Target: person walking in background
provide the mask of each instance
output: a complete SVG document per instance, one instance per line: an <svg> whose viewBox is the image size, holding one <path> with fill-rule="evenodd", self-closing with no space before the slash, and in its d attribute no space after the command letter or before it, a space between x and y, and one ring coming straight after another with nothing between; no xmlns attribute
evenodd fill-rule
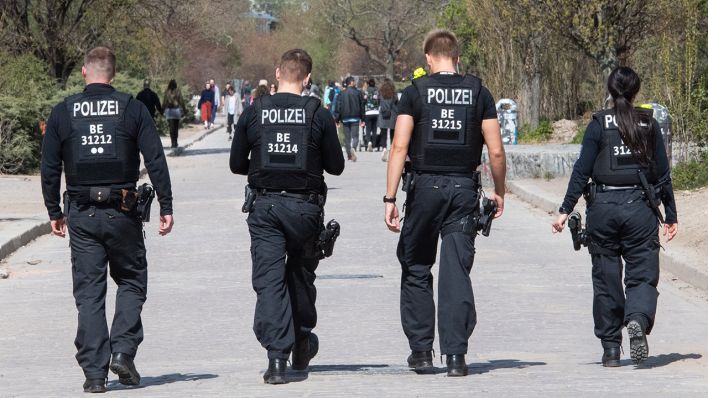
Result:
<svg viewBox="0 0 708 398"><path fill-rule="evenodd" d="M584 134L580 155L574 166L565 197L557 219L552 225L554 234L562 231L580 196L587 191L587 233L592 265L594 331L603 348L602 365L606 367L620 367L622 332L625 325L629 339L631 360L637 365L647 359L649 351L646 337L654 327L658 294L657 288L660 273L659 254L660 245L659 232L660 221L664 221L658 206L659 201L663 202L666 216L663 233L670 241L676 235L678 226L676 205L671 180L671 170L659 125L653 118L651 109L634 108L633 103L640 89L641 81L638 75L629 67L620 67L613 70L608 78L607 87L615 107L594 115ZM625 268L623 285L623 263Z"/></svg>
<svg viewBox="0 0 708 398"><path fill-rule="evenodd" d="M380 133L375 144L376 148L383 148L383 153L381 158L384 162L388 160L387 142L390 136L390 141L393 142L394 132L397 114L398 99L393 82L389 79L385 79L379 90L380 100L379 113L377 123L380 129Z"/></svg>
<svg viewBox="0 0 708 398"><path fill-rule="evenodd" d="M149 88L151 83L149 79L144 79L144 86L143 90L136 95L136 99L143 103L147 107L148 111L153 119L154 120L157 113L162 113L162 107L158 95Z"/></svg>
<svg viewBox="0 0 708 398"><path fill-rule="evenodd" d="M174 148L178 147L178 131L181 118L186 108L185 107L182 96L176 81L173 78L168 84L167 88L164 94L163 101L164 109L165 107L164 115L168 122L171 141L171 147Z"/></svg>
<svg viewBox="0 0 708 398"><path fill-rule="evenodd" d="M232 86L230 82L227 82L224 87L224 89L222 93L221 92L220 104L222 104L222 112L226 115L227 115L226 102L226 97L228 94L229 88L233 87Z"/></svg>
<svg viewBox="0 0 708 398"><path fill-rule="evenodd" d="M211 128L212 124L212 114L214 99L214 91L211 90L211 85L208 81L205 84L205 89L201 93L200 99L198 103L198 108L200 109L201 119L203 121L205 129Z"/></svg>
<svg viewBox="0 0 708 398"><path fill-rule="evenodd" d="M252 89L250 81L246 80L243 85L241 90L242 106L244 109L251 104L251 95L253 90Z"/></svg>
<svg viewBox="0 0 708 398"><path fill-rule="evenodd" d="M220 91L219 86L215 84L215 80L214 79L210 79L211 90L213 91L214 95L214 100L212 104L212 111L211 115L210 124L213 126L215 120L216 114L218 110L221 105L220 100Z"/></svg>
<svg viewBox="0 0 708 398"><path fill-rule="evenodd" d="M378 141L377 123L379 114L379 93L377 89L375 80L372 78L368 80L364 94L365 102L366 100L365 121L365 125L364 142L368 151L371 152Z"/></svg>
<svg viewBox="0 0 708 398"><path fill-rule="evenodd" d="M359 142L359 131L360 127L364 127L365 105L364 95L356 88L356 83L354 77L350 76L345 79L346 88L342 93L338 95L334 113L334 117L337 125L344 124L344 144L348 159L356 163L357 157L354 151Z"/></svg>
<svg viewBox="0 0 708 398"><path fill-rule="evenodd" d="M325 109L330 110L332 102L332 98L333 90L335 86L334 81L330 80L329 80L326 87L325 88L323 96L323 104L325 108Z"/></svg>
<svg viewBox="0 0 708 398"><path fill-rule="evenodd" d="M243 110L241 100L239 95L235 93L234 87L229 87L227 94L225 98L224 106L226 110L227 116L227 132L229 135L228 139L231 140L232 138L232 134L235 121L239 117Z"/></svg>
<svg viewBox="0 0 708 398"><path fill-rule="evenodd" d="M270 86L270 92L269 90L270 95L275 95L273 94L277 93L277 88L275 83L271 83Z"/></svg>
<svg viewBox="0 0 708 398"><path fill-rule="evenodd" d="M256 98L266 95L269 95L269 88L265 85L259 85L252 93L250 98L250 102L251 101L249 105L253 104Z"/></svg>

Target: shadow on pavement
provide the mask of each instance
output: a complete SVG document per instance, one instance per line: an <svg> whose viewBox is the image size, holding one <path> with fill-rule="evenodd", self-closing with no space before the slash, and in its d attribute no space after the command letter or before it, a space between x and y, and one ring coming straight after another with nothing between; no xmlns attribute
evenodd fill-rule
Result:
<svg viewBox="0 0 708 398"><path fill-rule="evenodd" d="M482 374L501 369L520 369L535 366L543 366L548 364L544 362L531 362L521 361L514 359L503 359L499 360L491 360L486 363L475 363L468 365L469 374Z"/></svg>
<svg viewBox="0 0 708 398"><path fill-rule="evenodd" d="M671 364L675 362L682 361L688 359L698 359L703 358L701 354L694 353L688 354L670 353L672 354L662 354L655 356L651 356L643 363L637 367L642 369L649 368L653 368L666 366Z"/></svg>
<svg viewBox="0 0 708 398"><path fill-rule="evenodd" d="M209 149L187 149L180 151L179 156L182 157L217 154L230 153L230 148L213 148Z"/></svg>
<svg viewBox="0 0 708 398"><path fill-rule="evenodd" d="M390 365L382 364L351 364L349 365L311 365L309 368L309 372L370 372L375 369L388 368Z"/></svg>
<svg viewBox="0 0 708 398"><path fill-rule="evenodd" d="M179 382L184 382L218 378L219 376L215 374L190 374L174 373L165 375L152 377L153 376L148 376L142 377L139 386L128 386L121 384L116 380L109 381L107 387L111 390L118 390L139 389L147 387L164 385Z"/></svg>

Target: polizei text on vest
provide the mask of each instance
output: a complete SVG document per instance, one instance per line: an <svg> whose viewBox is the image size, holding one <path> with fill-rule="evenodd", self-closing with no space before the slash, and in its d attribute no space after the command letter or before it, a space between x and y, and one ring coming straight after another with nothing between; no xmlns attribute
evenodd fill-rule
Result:
<svg viewBox="0 0 708 398"><path fill-rule="evenodd" d="M305 109L299 108L300 109L262 109L262 117L261 124L305 124L306 116Z"/></svg>
<svg viewBox="0 0 708 398"><path fill-rule="evenodd" d="M450 105L472 105L473 101L473 96L474 94L472 89L460 88L427 88L427 103L434 103Z"/></svg>
<svg viewBox="0 0 708 398"><path fill-rule="evenodd" d="M79 113L81 117L97 116L114 116L119 114L119 102L116 100L96 100L94 101L89 101L77 102L73 104L73 117L76 117Z"/></svg>

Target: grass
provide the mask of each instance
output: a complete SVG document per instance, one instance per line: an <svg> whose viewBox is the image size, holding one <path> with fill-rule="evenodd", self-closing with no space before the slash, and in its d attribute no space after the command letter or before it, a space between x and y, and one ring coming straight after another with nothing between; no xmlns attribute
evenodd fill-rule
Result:
<svg viewBox="0 0 708 398"><path fill-rule="evenodd" d="M552 125L550 121L546 119L540 121L538 127L535 129L531 129L528 125L522 126L519 133L518 144L535 144L542 143L548 141L551 137L553 133L553 129Z"/></svg>
<svg viewBox="0 0 708 398"><path fill-rule="evenodd" d="M708 152L706 152L697 160L677 164L672 170L672 179L674 189L681 190L690 190L708 186Z"/></svg>

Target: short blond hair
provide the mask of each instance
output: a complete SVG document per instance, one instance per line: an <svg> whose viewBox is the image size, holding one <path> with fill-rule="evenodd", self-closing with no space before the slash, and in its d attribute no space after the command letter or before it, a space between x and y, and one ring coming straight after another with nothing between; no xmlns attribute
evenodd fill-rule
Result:
<svg viewBox="0 0 708 398"><path fill-rule="evenodd" d="M109 79L111 79L115 76L116 68L116 56L112 49L104 46L98 46L87 52L84 58L84 65L88 70L89 68L94 72L96 72Z"/></svg>
<svg viewBox="0 0 708 398"><path fill-rule="evenodd" d="M436 29L431 31L426 35L423 46L424 53L433 57L443 57L458 60L460 53L458 39L454 33L445 29Z"/></svg>

